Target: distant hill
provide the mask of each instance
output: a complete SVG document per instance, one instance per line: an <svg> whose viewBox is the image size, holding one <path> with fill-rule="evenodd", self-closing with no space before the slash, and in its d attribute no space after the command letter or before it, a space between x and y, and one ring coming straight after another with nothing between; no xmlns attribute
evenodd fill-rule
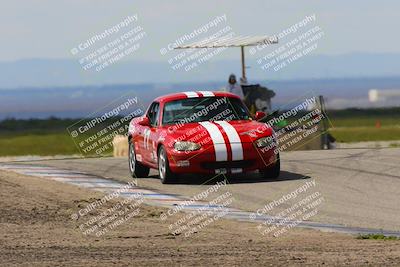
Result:
<svg viewBox="0 0 400 267"><path fill-rule="evenodd" d="M151 100L158 96L174 92L193 90L217 90L225 86L225 81L207 82L165 83L119 84L99 86L48 87L48 88L35 87L4 89L0 89L0 120L7 118L47 118L51 116L62 118L81 118L125 95L138 96L139 104L145 108ZM321 79L278 81L259 80L254 82L259 83L275 91L276 95L272 100L273 108L277 108L307 95L324 95L328 109L341 109L351 107L400 106L400 101L395 99L383 103L371 105L368 101L368 91L373 88L385 89L400 88L400 77L387 77L385 78Z"/></svg>
<svg viewBox="0 0 400 267"><path fill-rule="evenodd" d="M0 62L0 88L33 87L58 87L92 85L117 84L160 83L171 83L217 81L225 81L230 73L240 73L239 51L237 60L223 61L225 60L212 59L192 70L187 71L183 69L173 70L166 60L159 62L121 61L99 72L93 70L83 71L77 59L29 59L10 62ZM330 56L313 54L300 58L283 69L276 72L273 70L263 71L256 61L262 53L252 56L247 52L246 62L248 67L248 76L250 80L283 80L347 78L400 76L400 54L375 54L359 53Z"/></svg>

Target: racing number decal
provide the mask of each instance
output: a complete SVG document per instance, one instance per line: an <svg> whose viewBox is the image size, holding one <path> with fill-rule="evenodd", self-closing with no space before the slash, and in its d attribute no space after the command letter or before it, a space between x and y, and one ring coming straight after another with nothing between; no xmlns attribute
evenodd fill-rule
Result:
<svg viewBox="0 0 400 267"><path fill-rule="evenodd" d="M156 146L156 142L151 138L151 133L152 133L151 129L145 129L143 135L144 139L143 143L143 147L146 151L145 154L148 155L149 159L155 162L157 158Z"/></svg>
<svg viewBox="0 0 400 267"><path fill-rule="evenodd" d="M149 129L145 129L144 132L144 141L143 143L144 149L149 149L150 145L150 136L151 130Z"/></svg>

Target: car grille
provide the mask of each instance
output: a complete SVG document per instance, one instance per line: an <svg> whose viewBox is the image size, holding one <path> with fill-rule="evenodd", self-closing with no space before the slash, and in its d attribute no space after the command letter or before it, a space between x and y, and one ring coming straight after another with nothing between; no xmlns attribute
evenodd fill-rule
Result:
<svg viewBox="0 0 400 267"><path fill-rule="evenodd" d="M254 162L254 160L241 160L237 161L231 161L211 162L205 162L201 163L201 167L205 169L210 169L212 170L226 168L226 169L233 168L243 168L250 167Z"/></svg>

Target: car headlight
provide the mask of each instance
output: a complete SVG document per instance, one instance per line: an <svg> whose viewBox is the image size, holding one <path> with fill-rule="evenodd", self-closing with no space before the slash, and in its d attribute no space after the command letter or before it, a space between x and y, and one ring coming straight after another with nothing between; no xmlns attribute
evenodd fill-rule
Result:
<svg viewBox="0 0 400 267"><path fill-rule="evenodd" d="M198 144L193 142L185 141L177 141L179 142L175 142L174 146L175 150L180 151L194 151L200 149L201 146Z"/></svg>
<svg viewBox="0 0 400 267"><path fill-rule="evenodd" d="M273 136L267 136L269 137L264 137L260 138L257 140L256 141L256 146L259 148L268 147L266 146L276 145L276 144L275 140Z"/></svg>

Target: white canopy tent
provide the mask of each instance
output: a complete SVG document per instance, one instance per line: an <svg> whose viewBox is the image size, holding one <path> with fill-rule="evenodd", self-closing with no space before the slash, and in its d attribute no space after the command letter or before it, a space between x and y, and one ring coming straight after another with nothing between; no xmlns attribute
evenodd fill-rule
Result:
<svg viewBox="0 0 400 267"><path fill-rule="evenodd" d="M249 46L253 46L274 44L278 43L277 37L263 36L227 36L220 38L213 38L195 42L189 44L176 47L175 49L181 49L204 48L209 48L232 47L241 47L241 56L242 78L246 81L245 62L245 58L244 47Z"/></svg>

